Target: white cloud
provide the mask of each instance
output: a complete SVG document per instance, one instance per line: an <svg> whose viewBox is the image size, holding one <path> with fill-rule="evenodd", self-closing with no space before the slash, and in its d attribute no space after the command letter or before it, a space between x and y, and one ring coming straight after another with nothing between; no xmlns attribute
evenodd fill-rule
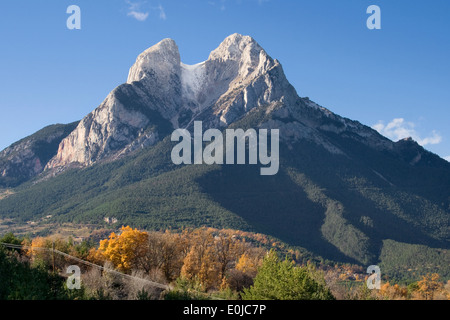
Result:
<svg viewBox="0 0 450 320"><path fill-rule="evenodd" d="M394 119L386 125L381 121L371 127L376 130L381 134L385 136L394 141L397 141L401 139L410 137L415 140L419 144L423 146L430 144L438 144L442 141L442 137L437 131L433 130L429 136L422 138L419 134L415 129L415 123L405 121L402 117Z"/></svg>
<svg viewBox="0 0 450 320"><path fill-rule="evenodd" d="M164 9L161 4L160 6L159 4L158 8L160 12L159 17L161 18L159 19L166 20L167 18L167 17L165 13Z"/></svg>
<svg viewBox="0 0 450 320"><path fill-rule="evenodd" d="M147 1L134 2L127 0L125 1L128 5L128 11L127 16L130 16L134 18L139 21L146 21L150 14L150 12L154 12L158 14L159 18L162 20L166 20L167 16L163 7L161 4L155 7L153 7L146 5Z"/></svg>
<svg viewBox="0 0 450 320"><path fill-rule="evenodd" d="M132 17L139 21L145 21L148 17L149 13L148 12L142 13L144 12L130 11L127 15Z"/></svg>
<svg viewBox="0 0 450 320"><path fill-rule="evenodd" d="M147 12L146 12L141 9L141 8L143 4L142 2L133 2L126 0L126 2L128 5L128 11L127 16L130 16L134 18L139 21L144 21L148 18L149 14L148 10Z"/></svg>
<svg viewBox="0 0 450 320"><path fill-rule="evenodd" d="M424 146L428 144L440 144L438 143L442 142L442 136L434 130L432 132L432 136L427 137L423 139L419 139L418 142L420 145Z"/></svg>
<svg viewBox="0 0 450 320"><path fill-rule="evenodd" d="M449 162L450 162L450 155L443 158L445 159L445 160Z"/></svg>

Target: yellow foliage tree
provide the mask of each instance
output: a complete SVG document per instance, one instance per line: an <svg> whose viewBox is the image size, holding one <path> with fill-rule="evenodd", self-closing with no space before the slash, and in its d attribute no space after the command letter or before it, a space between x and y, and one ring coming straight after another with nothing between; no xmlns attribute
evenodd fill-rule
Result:
<svg viewBox="0 0 450 320"><path fill-rule="evenodd" d="M236 265L235 269L244 273L255 275L256 275L258 267L260 264L260 260L255 259L255 257L250 257L248 253L243 253L240 257Z"/></svg>
<svg viewBox="0 0 450 320"><path fill-rule="evenodd" d="M214 238L212 230L203 228L202 229L196 230L190 235L190 241L191 247L184 260L183 266L180 273L186 278L190 280L197 280L205 289L213 285L214 281L213 278L214 274L218 275L219 271L217 263L215 260L213 246L214 248Z"/></svg>
<svg viewBox="0 0 450 320"><path fill-rule="evenodd" d="M55 270L62 269L67 262L65 258L58 254L54 254L51 250L57 250L65 253L69 253L71 248L71 243L65 240L59 236L49 236L47 237L38 237L34 238L31 242L28 240L24 240L23 245L29 247L25 253L30 257L31 261L35 264L42 264L48 266L53 266Z"/></svg>
<svg viewBox="0 0 450 320"><path fill-rule="evenodd" d="M95 248L91 248L89 251L87 258L87 260L95 264L99 265L103 265L106 260L106 258L103 253L103 252Z"/></svg>
<svg viewBox="0 0 450 320"><path fill-rule="evenodd" d="M401 287L397 284L392 285L391 286L389 282L386 282L386 283L382 285L380 289L379 294L382 298L392 300L406 299L408 295L408 291L406 287Z"/></svg>
<svg viewBox="0 0 450 320"><path fill-rule="evenodd" d="M100 241L99 251L106 259L112 262L117 269L124 272L128 272L134 268L138 268L141 261L145 259L148 245L148 233L137 229L133 229L128 226L121 228L121 233L118 235L113 232L107 239Z"/></svg>
<svg viewBox="0 0 450 320"><path fill-rule="evenodd" d="M439 280L440 276L436 273L432 273L434 274L428 274L422 277L422 280L418 281L418 290L426 300L432 300L435 294L443 289L443 285Z"/></svg>
<svg viewBox="0 0 450 320"><path fill-rule="evenodd" d="M193 231L190 235L189 242L191 246L189 251L185 257L181 273L186 278L192 280L196 280L206 289L216 287L214 288L224 287L224 280L227 273L244 250L245 243L237 239L227 232L222 232L209 228L204 228Z"/></svg>

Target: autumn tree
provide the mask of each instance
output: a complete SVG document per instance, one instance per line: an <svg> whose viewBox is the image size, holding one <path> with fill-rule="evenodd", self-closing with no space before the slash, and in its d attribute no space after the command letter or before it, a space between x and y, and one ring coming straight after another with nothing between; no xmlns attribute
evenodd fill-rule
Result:
<svg viewBox="0 0 450 320"><path fill-rule="evenodd" d="M99 251L104 257L114 265L114 267L123 272L128 272L134 268L138 269L144 265L147 258L146 255L148 248L148 233L143 231L126 226L121 228L121 232L118 236L114 231L107 239L100 241Z"/></svg>
<svg viewBox="0 0 450 320"><path fill-rule="evenodd" d="M245 242L240 241L233 236L228 235L223 233L219 233L219 234L215 236L214 247L214 254L216 258L219 269L219 273L218 275L220 280L224 279L228 270L235 265L233 265L246 250Z"/></svg>
<svg viewBox="0 0 450 320"><path fill-rule="evenodd" d="M227 281L228 285L232 290L241 291L246 287L250 287L253 283L253 280L257 273L258 269L262 263L263 257L265 250L258 248L248 248L239 258L236 263L235 268L228 271L227 277Z"/></svg>
<svg viewBox="0 0 450 320"><path fill-rule="evenodd" d="M441 291L443 287L443 285L439 280L440 276L436 273L432 273L434 274L428 274L424 276L423 276L421 280L417 282L418 287L418 291L425 299L426 300L432 300L434 296L437 292Z"/></svg>
<svg viewBox="0 0 450 320"><path fill-rule="evenodd" d="M246 249L246 245L244 241L240 240L230 233L207 228L203 228L192 231L189 238L190 249L185 258L181 273L186 279L198 281L205 289L214 287L217 288L226 286L226 277L228 272L234 267L236 262Z"/></svg>
<svg viewBox="0 0 450 320"><path fill-rule="evenodd" d="M161 249L162 262L161 270L167 279L170 281L174 280L179 277L183 263L185 257L188 244L187 240L183 236L183 234L172 234L167 231L164 235L165 240Z"/></svg>
<svg viewBox="0 0 450 320"><path fill-rule="evenodd" d="M146 254L147 262L145 270L157 269L161 270L168 281L175 280L180 274L185 256L186 248L188 244L185 234L173 234L167 231L165 233L153 232L149 234L148 245L148 250Z"/></svg>
<svg viewBox="0 0 450 320"><path fill-rule="evenodd" d="M185 234L175 234L168 232L163 233L159 232L151 232L139 231L128 226L121 228L121 233L117 234L113 232L107 239L101 241L98 250L93 249L89 253L88 260L98 264L102 264L106 261L110 261L118 270L129 273L132 270L141 270L147 273L161 271L167 280L171 281L177 278L180 274L184 259L188 241Z"/></svg>
<svg viewBox="0 0 450 320"><path fill-rule="evenodd" d="M26 255L30 257L31 260L34 265L40 265L46 267L54 266L56 270L57 269L62 269L67 263L66 258L58 254L55 254L55 251L59 251L65 253L69 253L71 244L69 242L58 236L52 236L48 237L37 237L31 240L25 239L23 242L24 247L25 246L29 248L25 250Z"/></svg>
<svg viewBox="0 0 450 320"><path fill-rule="evenodd" d="M245 252L240 257L236 265L235 269L244 273L245 273L256 276L257 272L259 266L262 261L256 257L252 256L251 257L249 253Z"/></svg>
<svg viewBox="0 0 450 320"><path fill-rule="evenodd" d="M391 285L388 281L381 286L378 294L384 299L394 300L405 299L408 297L408 290L406 287L402 287L397 284Z"/></svg>
<svg viewBox="0 0 450 320"><path fill-rule="evenodd" d="M190 240L190 249L184 260L183 266L181 270L182 276L191 281L198 281L205 289L215 285L220 285L217 280L217 275L219 272L219 265L214 254L214 236L211 229L202 228L194 231L191 235Z"/></svg>

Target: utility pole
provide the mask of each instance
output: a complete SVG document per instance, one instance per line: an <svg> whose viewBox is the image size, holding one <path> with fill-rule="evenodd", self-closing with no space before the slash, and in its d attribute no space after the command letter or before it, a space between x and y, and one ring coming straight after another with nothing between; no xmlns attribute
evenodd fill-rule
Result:
<svg viewBox="0 0 450 320"><path fill-rule="evenodd" d="M54 239L52 242L52 265L53 273L55 273L55 267L54 252Z"/></svg>

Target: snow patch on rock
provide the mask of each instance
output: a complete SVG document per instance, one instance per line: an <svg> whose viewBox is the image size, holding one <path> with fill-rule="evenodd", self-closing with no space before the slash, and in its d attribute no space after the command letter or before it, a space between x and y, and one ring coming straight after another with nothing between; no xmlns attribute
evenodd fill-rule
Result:
<svg viewBox="0 0 450 320"><path fill-rule="evenodd" d="M192 100L196 100L198 95L201 91L205 82L206 78L206 72L205 61L194 65L188 65L181 62L180 64L181 68L181 75L182 95L188 99Z"/></svg>

